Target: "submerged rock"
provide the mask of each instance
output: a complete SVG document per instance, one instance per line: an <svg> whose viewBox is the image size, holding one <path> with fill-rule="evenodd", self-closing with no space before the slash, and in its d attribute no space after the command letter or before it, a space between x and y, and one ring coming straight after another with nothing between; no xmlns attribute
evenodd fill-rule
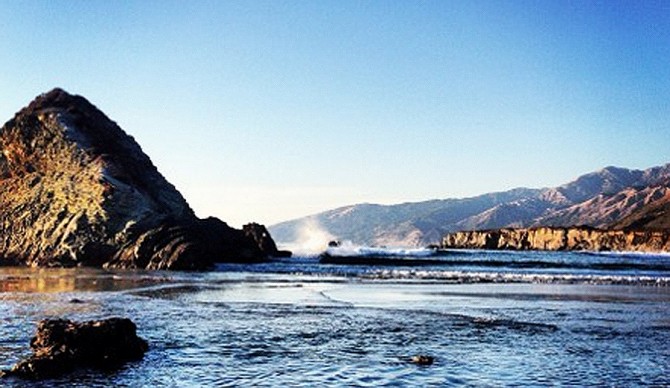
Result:
<svg viewBox="0 0 670 388"><path fill-rule="evenodd" d="M434 362L434 357L427 355L415 355L410 358L410 362L411 362L418 365L432 365Z"/></svg>
<svg viewBox="0 0 670 388"><path fill-rule="evenodd" d="M328 247L332 248L339 247L341 244L341 242L337 240L333 240L328 243Z"/></svg>
<svg viewBox="0 0 670 388"><path fill-rule="evenodd" d="M198 219L181 194L158 171L133 138L83 97L70 95L59 88L37 98L0 129L0 260L0 264L38 266L92 266L112 268L182 269L205 269L218 261L263 259L278 252L267 230L258 238L249 232L232 228L216 218Z"/></svg>
<svg viewBox="0 0 670 388"><path fill-rule="evenodd" d="M19 362L11 370L3 372L5 376L14 376L31 379L41 379L55 377L72 371L77 368L84 367L107 370L118 368L126 362L140 360L148 349L147 342L136 335L136 326L132 321L126 318L111 318L104 320L79 323L68 320L57 319L43 320L38 323L36 335L32 339L30 345L34 354L26 359Z"/></svg>

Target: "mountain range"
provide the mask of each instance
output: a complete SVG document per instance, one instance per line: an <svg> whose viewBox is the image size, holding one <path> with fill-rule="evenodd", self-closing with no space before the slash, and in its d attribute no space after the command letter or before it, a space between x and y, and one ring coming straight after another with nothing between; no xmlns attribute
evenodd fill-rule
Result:
<svg viewBox="0 0 670 388"><path fill-rule="evenodd" d="M491 193L469 198L434 200L393 205L358 204L330 210L310 216L273 225L269 229L277 242L288 243L298 240L305 225L317 225L337 239L368 245L403 246L422 246L439 243L445 234L465 230L484 230L508 227L520 228L546 226L560 227L587 226L603 229L670 229L670 164L642 170L629 169L611 166L579 177L575 180L557 187L540 189L518 188L503 192Z"/></svg>

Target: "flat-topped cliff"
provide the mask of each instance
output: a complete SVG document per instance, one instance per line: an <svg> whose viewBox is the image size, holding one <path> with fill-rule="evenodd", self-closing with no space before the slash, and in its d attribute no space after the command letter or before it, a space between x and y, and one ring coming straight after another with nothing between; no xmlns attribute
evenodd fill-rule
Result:
<svg viewBox="0 0 670 388"><path fill-rule="evenodd" d="M568 250L601 251L661 252L670 252L670 231L656 230L604 230L587 227L539 227L537 228L506 228L494 230L472 231L466 231L451 233L444 236L441 247L445 249L492 249L515 250L544 250L561 251Z"/></svg>
<svg viewBox="0 0 670 388"><path fill-rule="evenodd" d="M71 95L59 88L38 97L0 129L0 264L43 266L96 266L120 268L173 269L204 269L219 261L262 259L278 253L269 233L261 225L251 224L243 230L234 229L216 218L198 219L178 190L164 178L134 139L83 97Z"/></svg>

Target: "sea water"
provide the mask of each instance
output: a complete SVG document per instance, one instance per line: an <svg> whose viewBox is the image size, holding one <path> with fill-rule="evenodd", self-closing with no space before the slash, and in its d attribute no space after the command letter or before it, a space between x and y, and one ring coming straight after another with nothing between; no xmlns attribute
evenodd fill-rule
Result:
<svg viewBox="0 0 670 388"><path fill-rule="evenodd" d="M670 386L670 255L466 251L442 254L426 265L424 253L406 252L384 265L367 265L364 254L360 263L348 265L321 265L317 257L298 257L251 265L221 265L214 271L204 273L49 269L0 268L0 368L6 369L30 353L29 342L39 319L60 317L82 321L117 316L129 317L138 325L138 334L151 344L143 360L111 372L84 370L53 380L32 383L14 379L0 380L0 385L12 387L35 387L277 386L627 386ZM421 354L434 357L433 365L414 365L409 358Z"/></svg>

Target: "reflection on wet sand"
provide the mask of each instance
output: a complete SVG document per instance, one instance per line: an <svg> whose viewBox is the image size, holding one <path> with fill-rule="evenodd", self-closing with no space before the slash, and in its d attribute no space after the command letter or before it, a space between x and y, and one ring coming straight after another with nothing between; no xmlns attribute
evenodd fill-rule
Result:
<svg viewBox="0 0 670 388"><path fill-rule="evenodd" d="M164 282L169 278L141 272L117 272L86 268L50 269L40 268L5 267L0 269L0 293L7 292L27 292L50 293L81 291L116 291L144 287Z"/></svg>

